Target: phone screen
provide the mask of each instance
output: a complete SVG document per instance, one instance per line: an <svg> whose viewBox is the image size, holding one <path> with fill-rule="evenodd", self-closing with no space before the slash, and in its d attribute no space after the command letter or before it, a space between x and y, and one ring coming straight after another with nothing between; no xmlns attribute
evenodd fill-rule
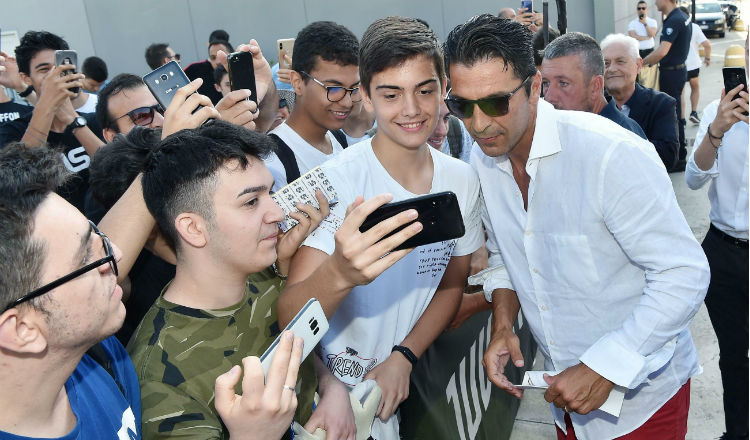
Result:
<svg viewBox="0 0 750 440"><path fill-rule="evenodd" d="M744 86L741 91L747 92L747 85L746 74L744 68L740 67L725 67L722 71L724 79L724 86L727 93L731 90L742 84ZM742 114L748 115L747 111Z"/></svg>
<svg viewBox="0 0 750 440"><path fill-rule="evenodd" d="M527 10L524 12L531 12L532 10L532 0L522 0L521 3L521 8Z"/></svg>

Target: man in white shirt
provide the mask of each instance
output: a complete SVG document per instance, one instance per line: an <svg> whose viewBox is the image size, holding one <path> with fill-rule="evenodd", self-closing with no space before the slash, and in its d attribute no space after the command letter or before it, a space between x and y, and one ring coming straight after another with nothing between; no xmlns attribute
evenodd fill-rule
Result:
<svg viewBox="0 0 750 440"><path fill-rule="evenodd" d="M654 37L657 31L657 21L647 15L647 11L648 7L646 1L640 0L637 4L637 11L638 17L632 20L628 26L628 35L639 41L639 50L641 58L645 58L648 54L652 52L655 46Z"/></svg>
<svg viewBox="0 0 750 440"><path fill-rule="evenodd" d="M689 116L690 121L694 123L700 123L700 119L698 115L697 110L700 93L699 73L702 62L701 61L699 51L699 46L702 46L704 50L704 57L703 62L706 67L710 66L711 49L711 45L700 28L696 23L691 23L692 31L689 51L685 63L687 71L687 76L690 87L690 94L691 112ZM689 16L688 9L681 5L680 9ZM684 102L681 106L684 118L685 107Z"/></svg>
<svg viewBox="0 0 750 440"><path fill-rule="evenodd" d="M711 269L711 281L705 301L719 344L720 351L719 364L723 383L726 432L721 438L727 440L748 439L748 211L748 92L738 87L722 94L721 100L715 100L706 107L696 138L697 147L689 159L686 169L686 182L691 189L698 189L711 181L708 193L711 206L710 215L710 228L702 244ZM745 54L746 70L748 65L748 45L746 40Z"/></svg>
<svg viewBox="0 0 750 440"><path fill-rule="evenodd" d="M445 56L453 89L446 103L462 120L480 147L472 150L471 164L478 172L484 196L483 219L488 238L489 268L483 273L485 294L493 303L493 335L483 361L491 381L507 392L521 398L522 394L502 373L510 357L518 368L524 364L512 326L520 307L545 359L544 369L550 371L545 399L552 403L559 438L610 439L617 437L659 439L686 434L690 377L700 372L696 350L687 326L702 302L708 283L708 267L704 256L677 204L671 183L651 144L612 122L587 113L558 111L539 98L541 75L534 66L531 35L520 25L483 14L452 30L445 43ZM598 410L615 386L626 395L618 418Z"/></svg>
<svg viewBox="0 0 750 440"><path fill-rule="evenodd" d="M408 396L410 372L417 360L447 326L455 314L469 274L471 254L481 246L483 238L479 210L479 182L470 166L429 146L427 141L437 122L440 102L446 87L442 53L435 33L416 20L400 17L377 19L364 33L361 43L360 73L365 106L374 110L378 126L376 135L347 149L321 167L337 191L339 202L319 227L304 243L294 258L285 290L278 302L280 323L293 317L296 310L312 296L318 299L330 320L330 329L321 342L322 359L338 380L352 387L371 378L382 389L382 398L372 428L372 436L380 440L398 439L397 407ZM383 200L382 192L396 201L451 190L456 194L466 232L461 238L419 246L406 255L401 251L389 252L404 240L389 245L399 234L370 247L374 234L384 235L388 230L387 222L410 215L415 219L417 212L410 210L382 222L363 234L357 229L368 212L356 208L339 227L349 205L358 206L363 197ZM347 413L339 410L320 421L324 426ZM412 234L422 229L419 222L400 231ZM310 420L322 416L319 407ZM372 200L359 207L369 206L372 212ZM364 260L374 257L372 266Z"/></svg>
<svg viewBox="0 0 750 440"><path fill-rule="evenodd" d="M296 94L296 102L288 119L269 133L278 145L277 152L265 160L275 180L273 189L277 190L339 153L346 147L344 134L341 129L354 104L362 99L359 89L358 57L359 45L356 36L344 26L328 21L312 22L301 30L296 37L292 60L291 82Z"/></svg>

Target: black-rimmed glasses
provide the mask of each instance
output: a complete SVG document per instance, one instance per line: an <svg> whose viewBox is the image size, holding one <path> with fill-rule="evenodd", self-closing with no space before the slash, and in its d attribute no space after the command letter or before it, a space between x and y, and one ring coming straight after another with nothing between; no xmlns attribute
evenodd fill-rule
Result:
<svg viewBox="0 0 750 440"><path fill-rule="evenodd" d="M349 93L351 97L352 102L358 102L362 100L359 87L349 88L341 86L328 86L304 71L300 71L300 73L308 77L327 91L327 99L331 102L338 102L345 98L346 94Z"/></svg>
<svg viewBox="0 0 750 440"><path fill-rule="evenodd" d="M10 303L3 311L4 312L25 302L42 295L57 287L82 275L87 272L96 268L108 262L113 272L117 277L118 273L117 263L110 240L104 233L100 232L94 223L89 221L92 231L102 239L105 253L104 257L84 266L69 274L55 280L25 295Z"/></svg>
<svg viewBox="0 0 750 440"><path fill-rule="evenodd" d="M445 100L446 105L452 114L461 119L471 118L473 114L475 103L487 116L494 117L503 116L507 114L509 110L509 101L512 96L521 89L532 76L528 76L522 83L509 93L504 95L487 97L476 100L469 100L451 97L449 91L448 96Z"/></svg>
<svg viewBox="0 0 750 440"><path fill-rule="evenodd" d="M117 118L113 119L113 123L118 120L127 116L128 116L135 125L140 126L147 126L152 123L154 118L155 112L162 114L162 110L160 104L156 104L148 107L140 107L133 110Z"/></svg>

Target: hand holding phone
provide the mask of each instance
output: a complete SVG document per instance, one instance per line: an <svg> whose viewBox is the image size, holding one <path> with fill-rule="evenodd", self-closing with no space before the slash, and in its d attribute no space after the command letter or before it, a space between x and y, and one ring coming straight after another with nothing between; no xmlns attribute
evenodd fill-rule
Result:
<svg viewBox="0 0 750 440"><path fill-rule="evenodd" d="M244 438L251 432L253 438L270 439L280 438L289 429L297 404L294 387L296 383L301 360L302 346L300 337L295 339L293 333L286 333L282 335L278 351L265 382L262 367L258 358L253 356L244 358L242 368L236 365L226 373L218 377L215 382L215 400L214 405L231 438ZM235 387L242 377L242 395L235 394Z"/></svg>
<svg viewBox="0 0 750 440"><path fill-rule="evenodd" d="M285 39L281 39L277 40L278 52L278 59L279 69L291 69L291 63L287 62L285 56L289 57L290 61L293 55L293 51L295 40L294 38L289 38Z"/></svg>
<svg viewBox="0 0 750 440"><path fill-rule="evenodd" d="M228 55L227 60L227 69L230 81L231 90L249 89L251 93L249 99L258 104L256 85L253 64L253 57L250 52L240 51Z"/></svg>
<svg viewBox="0 0 750 440"><path fill-rule="evenodd" d="M525 10L525 12L531 12L533 11L532 4L532 0L522 0L521 3L521 8L523 13L524 11L522 10Z"/></svg>
<svg viewBox="0 0 750 440"><path fill-rule="evenodd" d="M724 81L725 93L729 94L732 90L741 85L744 87L740 91L748 92L746 74L744 67L723 67L722 72ZM741 114L748 116L748 112L745 111ZM734 99L738 98L740 96L738 92Z"/></svg>
<svg viewBox="0 0 750 440"><path fill-rule="evenodd" d="M209 98L203 95L198 94L197 91L203 80L199 78L176 90L171 98L171 102L164 112L164 121L162 129L162 139L183 129L190 129L198 127L209 119L219 119L221 116L218 111L214 108Z"/></svg>
<svg viewBox="0 0 750 440"><path fill-rule="evenodd" d="M61 76L65 76L77 73L77 55L76 51L72 50L57 50L54 52L55 58L55 66L67 65L71 65L75 68L65 70L61 72ZM76 86L69 89L72 93L77 94L80 92L80 87Z"/></svg>

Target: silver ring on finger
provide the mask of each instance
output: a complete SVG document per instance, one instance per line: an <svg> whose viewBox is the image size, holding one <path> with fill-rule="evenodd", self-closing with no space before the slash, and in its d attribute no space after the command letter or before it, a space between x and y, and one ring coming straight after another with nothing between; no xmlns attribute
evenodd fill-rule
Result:
<svg viewBox="0 0 750 440"><path fill-rule="evenodd" d="M295 392L295 388L294 386L286 385L286 383L283 387L284 390L291 390L289 391Z"/></svg>

